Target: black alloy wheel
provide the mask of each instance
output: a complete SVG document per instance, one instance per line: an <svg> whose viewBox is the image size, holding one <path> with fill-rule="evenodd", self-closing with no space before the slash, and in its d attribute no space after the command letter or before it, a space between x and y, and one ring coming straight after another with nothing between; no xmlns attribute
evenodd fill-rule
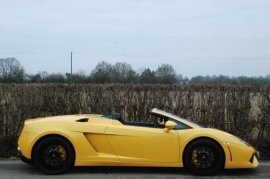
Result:
<svg viewBox="0 0 270 179"><path fill-rule="evenodd" d="M189 170L193 173L197 175L211 175L215 174L224 168L225 157L224 156L222 148L216 143L208 139L199 139L189 144L185 150L183 158L184 162L184 167Z"/></svg>
<svg viewBox="0 0 270 179"><path fill-rule="evenodd" d="M64 172L68 170L74 165L75 157L75 153L73 148L71 144L65 139L61 137L56 136L52 136L44 139L40 142L37 145L34 150L33 156L34 160L35 163L40 170L45 173L53 175L54 174L59 174Z"/></svg>

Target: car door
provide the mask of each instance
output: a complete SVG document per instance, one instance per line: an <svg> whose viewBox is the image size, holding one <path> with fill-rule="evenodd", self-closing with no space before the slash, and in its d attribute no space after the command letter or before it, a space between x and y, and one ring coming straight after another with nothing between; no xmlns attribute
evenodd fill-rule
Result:
<svg viewBox="0 0 270 179"><path fill-rule="evenodd" d="M81 122L75 123L72 127L72 131L74 132L78 132L82 133L83 137L76 140L77 146L80 146L78 150L80 151L76 157L85 162L102 162L100 163L107 162L119 162L119 160L112 148L108 142L105 132L106 127L113 124L113 120L108 120L92 119L88 121L90 122Z"/></svg>
<svg viewBox="0 0 270 179"><path fill-rule="evenodd" d="M116 125L114 126L109 126L105 132L109 143L112 147L117 156L121 162L137 162L154 163L158 162L169 163L174 163L179 162L179 145L178 134L174 129L166 133L164 129L145 127L132 126L120 125Z"/></svg>

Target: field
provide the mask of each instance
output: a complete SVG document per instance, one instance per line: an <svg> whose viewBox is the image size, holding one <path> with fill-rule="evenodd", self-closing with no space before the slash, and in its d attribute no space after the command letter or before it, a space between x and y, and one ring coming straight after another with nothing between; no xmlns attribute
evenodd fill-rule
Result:
<svg viewBox="0 0 270 179"><path fill-rule="evenodd" d="M121 112L125 118L135 121L141 121L148 120L146 113L148 108L155 107L170 111L183 117L193 119L206 125L224 130L234 134L249 142L261 151L263 158L270 158L270 87L264 86L246 86L192 85L188 86L170 85L143 85L115 84L101 85L97 84L85 85L59 84L0 84L0 158L5 157L10 157L16 155L17 138L25 119L33 118L43 116L83 113L95 113L108 114L114 112Z"/></svg>

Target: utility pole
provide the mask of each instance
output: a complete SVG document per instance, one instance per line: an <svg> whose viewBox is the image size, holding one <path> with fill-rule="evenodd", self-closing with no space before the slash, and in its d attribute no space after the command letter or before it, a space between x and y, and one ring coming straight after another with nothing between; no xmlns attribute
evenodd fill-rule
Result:
<svg viewBox="0 0 270 179"><path fill-rule="evenodd" d="M72 84L72 80L73 66L73 61L72 57L73 59L73 54L71 50L71 70L70 77L70 81Z"/></svg>
<svg viewBox="0 0 270 179"><path fill-rule="evenodd" d="M72 70L73 66L73 58L72 60L73 56L73 53L71 51L71 74L72 76L72 71L73 69Z"/></svg>

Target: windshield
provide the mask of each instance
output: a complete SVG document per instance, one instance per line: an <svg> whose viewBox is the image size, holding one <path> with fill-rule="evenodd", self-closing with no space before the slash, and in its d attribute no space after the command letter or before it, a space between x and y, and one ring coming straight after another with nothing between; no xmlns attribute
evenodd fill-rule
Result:
<svg viewBox="0 0 270 179"><path fill-rule="evenodd" d="M181 117L175 114L170 113L162 110L156 109L154 110L161 115L161 114L167 117L174 119L178 121L183 122L187 124L191 123L193 125L197 127L200 127L205 128L205 126L196 122L193 120L181 118ZM155 113L154 111L151 113Z"/></svg>
<svg viewBox="0 0 270 179"><path fill-rule="evenodd" d="M193 120L194 119L189 119L181 118L181 117L174 114L170 114L177 118L182 119L180 120L188 122L193 123L191 124L198 126L196 127L200 127L204 128L207 127L202 124L198 122Z"/></svg>

